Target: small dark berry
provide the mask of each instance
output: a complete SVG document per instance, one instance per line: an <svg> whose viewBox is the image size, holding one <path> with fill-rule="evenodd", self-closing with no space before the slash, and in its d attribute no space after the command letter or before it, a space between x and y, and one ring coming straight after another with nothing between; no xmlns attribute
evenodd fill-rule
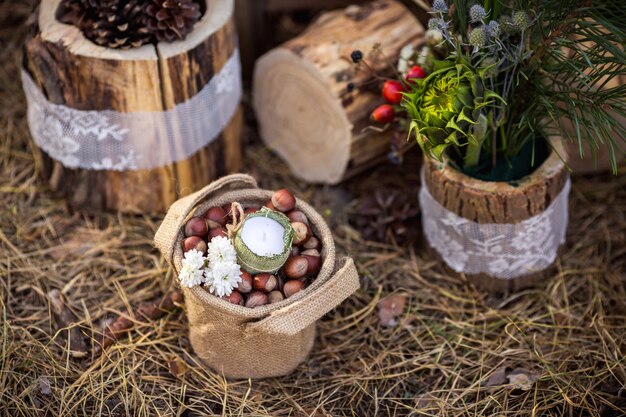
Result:
<svg viewBox="0 0 626 417"><path fill-rule="evenodd" d="M388 161L393 165L401 165L402 163L402 159L401 155L397 152L393 150L387 154Z"/></svg>
<svg viewBox="0 0 626 417"><path fill-rule="evenodd" d="M354 83L351 82L347 84L347 92L351 92L353 91L355 87Z"/></svg>
<svg viewBox="0 0 626 417"><path fill-rule="evenodd" d="M354 63L358 63L361 61L363 57L363 53L359 50L353 50L351 54L351 58Z"/></svg>

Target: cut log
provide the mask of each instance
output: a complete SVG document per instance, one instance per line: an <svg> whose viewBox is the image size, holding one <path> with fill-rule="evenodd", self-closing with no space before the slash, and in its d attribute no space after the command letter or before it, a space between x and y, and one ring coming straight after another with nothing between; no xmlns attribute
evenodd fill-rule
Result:
<svg viewBox="0 0 626 417"><path fill-rule="evenodd" d="M60 0L43 0L33 27L24 47L24 67L49 102L80 110L112 110L125 113L140 112L160 112L169 110L195 96L221 68L236 49L236 35L232 16L234 0L211 0L206 12L187 39L169 44L145 45L139 48L121 51L98 46L86 39L78 28L58 22L54 16ZM198 189L220 176L238 170L241 162L241 147L242 115L239 108L216 138L187 158L172 162L156 168L120 171L101 169L68 168L42 151L43 174L49 181L52 189L67 198L71 208L102 209L144 213L165 211L177 198ZM172 151L152 146L158 137L169 134L149 123L141 145L152 152L164 154ZM196 130L183 134L175 120L171 127L174 145L188 141L201 141L202 132Z"/></svg>
<svg viewBox="0 0 626 417"><path fill-rule="evenodd" d="M260 134L265 143L285 159L294 174L308 181L334 184L384 158L389 149L390 131L383 133L365 129L369 124L369 113L383 101L380 94L369 90L377 90L377 82L370 71L363 66L357 68L350 59L351 52L356 49L363 51L367 63L376 73L394 76L392 66L397 62L401 49L408 44L420 44L424 30L420 23L399 3L383 0L323 14L300 36L267 53L257 61L253 81L253 103L260 126ZM352 92L347 91L348 82L358 87Z"/></svg>

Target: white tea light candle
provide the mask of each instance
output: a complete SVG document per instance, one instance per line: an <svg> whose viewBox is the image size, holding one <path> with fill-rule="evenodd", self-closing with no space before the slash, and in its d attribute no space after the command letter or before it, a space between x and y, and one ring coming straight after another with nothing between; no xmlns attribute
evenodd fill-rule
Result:
<svg viewBox="0 0 626 417"><path fill-rule="evenodd" d="M263 207L261 210L246 216L241 226L237 231L233 240L239 263L243 269L252 274L267 272L271 273L277 271L286 262L291 249L294 233L293 229L289 220L284 214Z"/></svg>
<svg viewBox="0 0 626 417"><path fill-rule="evenodd" d="M275 220L269 217L261 217L260 216L250 218L244 222L241 232L241 238L244 244L253 252L257 255L264 256L274 256L282 253L284 249L284 241L285 227Z"/></svg>

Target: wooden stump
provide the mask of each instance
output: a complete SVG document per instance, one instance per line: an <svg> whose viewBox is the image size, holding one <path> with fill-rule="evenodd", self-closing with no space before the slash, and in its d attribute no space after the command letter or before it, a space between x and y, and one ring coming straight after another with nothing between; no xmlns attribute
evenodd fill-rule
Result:
<svg viewBox="0 0 626 417"><path fill-rule="evenodd" d="M514 185L504 182L487 182L470 177L445 164L424 156L423 181L434 200L451 212L465 219L481 224L515 224L544 212L562 191L568 179L568 171L557 153L553 151L540 167ZM502 279L493 277L485 273L477 274L458 273L447 267L445 268L452 274L461 275L481 289L496 293L507 293L539 284L552 274L551 268L541 271L529 273L512 279ZM438 253L426 242L429 253L441 259ZM558 141L553 141L555 147L559 148Z"/></svg>
<svg viewBox="0 0 626 417"><path fill-rule="evenodd" d="M382 133L364 129L370 125L369 113L383 101L370 72L362 67L357 69L350 59L351 52L356 49L362 50L369 65L377 72L393 76L391 65L395 65L402 47L408 44L421 42L424 30L420 23L399 3L383 0L323 14L300 36L267 53L257 61L253 81L253 103L259 123L261 136L265 143L285 159L294 174L308 181L334 184L384 158L389 149L390 131ZM349 82L357 86L369 84L373 91L346 91ZM380 44L380 52L372 51L375 44Z"/></svg>
<svg viewBox="0 0 626 417"><path fill-rule="evenodd" d="M232 16L234 0L210 0L207 11L186 40L167 44L147 45L134 49L121 51L98 46L86 39L78 28L58 22L54 16L60 0L43 0L33 27L24 47L24 67L50 102L79 110L113 110L119 112L160 112L171 109L195 96L222 67L236 49L236 35ZM179 197L190 193L224 174L237 171L241 161L241 148L242 114L238 109L218 137L189 157L158 168L120 171L84 169L69 169L42 151L43 174L49 181L52 189L65 196L72 208L104 209L128 212L163 212ZM168 133L156 129L145 131L145 146L149 147L156 136ZM175 123L172 130L176 142L195 139L183 136ZM156 152L168 152L159 148Z"/></svg>

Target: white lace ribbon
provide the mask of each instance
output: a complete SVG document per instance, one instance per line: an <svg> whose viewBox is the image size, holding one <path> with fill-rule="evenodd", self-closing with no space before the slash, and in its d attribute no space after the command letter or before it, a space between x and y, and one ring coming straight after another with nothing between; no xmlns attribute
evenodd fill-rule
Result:
<svg viewBox="0 0 626 417"><path fill-rule="evenodd" d="M214 140L228 123L237 109L242 93L241 72L237 48L221 69L195 96L167 111L121 112L110 110L89 111L79 110L49 102L26 71L22 71L22 81L28 104L28 124L35 142L43 150L66 167L99 170L132 170L158 168L189 157Z"/></svg>
<svg viewBox="0 0 626 417"><path fill-rule="evenodd" d="M434 199L427 188L422 175L422 185L419 195L424 233L428 243L436 250L448 266L455 271L470 274L486 273L493 277L503 279L511 279L548 268L555 260L559 246L564 243L568 221L568 197L570 189L569 177L563 189L546 210L540 214L515 224L481 224L466 219L446 209Z"/></svg>

